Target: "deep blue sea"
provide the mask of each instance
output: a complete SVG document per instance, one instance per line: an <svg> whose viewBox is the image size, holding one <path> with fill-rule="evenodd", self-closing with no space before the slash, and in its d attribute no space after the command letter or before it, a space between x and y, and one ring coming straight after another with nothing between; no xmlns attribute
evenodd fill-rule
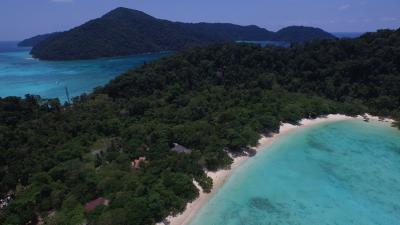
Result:
<svg viewBox="0 0 400 225"><path fill-rule="evenodd" d="M189 225L400 225L400 131L386 124L375 122L368 123L358 120L351 120L317 125L312 127L302 128L279 139L271 146L249 160L236 171L226 183L199 212Z"/></svg>
<svg viewBox="0 0 400 225"><path fill-rule="evenodd" d="M30 48L17 48L17 42L0 42L0 97L13 96L23 96L26 94L33 94L42 96L44 98L59 98L63 103L66 99L65 87L68 87L71 97L90 92L96 87L103 85L112 79L129 69L137 67L142 65L146 62L152 61L171 54L172 53L160 53L140 55L125 57L97 59L93 60L65 61L43 61L34 59L29 55Z"/></svg>

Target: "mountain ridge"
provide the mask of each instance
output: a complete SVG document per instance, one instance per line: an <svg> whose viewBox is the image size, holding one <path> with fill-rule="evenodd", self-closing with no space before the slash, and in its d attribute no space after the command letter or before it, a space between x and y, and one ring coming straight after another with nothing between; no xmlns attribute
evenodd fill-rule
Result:
<svg viewBox="0 0 400 225"><path fill-rule="evenodd" d="M33 46L31 53L35 58L49 60L64 60L89 59L105 57L122 56L152 52L181 50L185 48L206 45L211 43L240 41L247 40L275 40L295 42L304 42L316 39L332 39L336 37L322 30L314 28L303 28L306 32L301 35L302 39L297 39L291 35L290 29L294 29L298 32L302 29L298 27L288 28L290 32L286 32L281 38L277 38L275 33L263 28L253 25L243 26L227 23L190 23L174 22L153 17L141 11L121 7L115 9L96 19L91 20L79 26L67 31L53 35L50 38L42 40Z"/></svg>

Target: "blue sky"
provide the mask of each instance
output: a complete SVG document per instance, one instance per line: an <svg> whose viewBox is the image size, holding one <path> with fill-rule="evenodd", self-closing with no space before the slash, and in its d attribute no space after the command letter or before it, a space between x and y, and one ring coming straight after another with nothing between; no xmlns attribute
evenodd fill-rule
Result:
<svg viewBox="0 0 400 225"><path fill-rule="evenodd" d="M271 30L275 30L290 25L303 25L319 27L332 32L372 31L382 28L400 28L400 0L0 0L0 40L20 40L34 35L56 31L61 31L69 29L91 19L96 18L117 7L122 6L140 10L156 17L175 21L192 22L227 22L244 25L254 24Z"/></svg>

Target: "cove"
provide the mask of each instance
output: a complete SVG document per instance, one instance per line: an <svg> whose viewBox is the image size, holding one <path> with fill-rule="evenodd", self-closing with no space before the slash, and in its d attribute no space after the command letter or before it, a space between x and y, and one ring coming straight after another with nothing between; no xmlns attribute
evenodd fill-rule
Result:
<svg viewBox="0 0 400 225"><path fill-rule="evenodd" d="M400 131L383 123L373 122L367 123L360 120L346 120L348 121L331 122L298 129L281 137L272 144L237 169L229 179L202 208L189 225L296 225L389 225L398 224L400 220Z"/></svg>
<svg viewBox="0 0 400 225"><path fill-rule="evenodd" d="M39 95L43 98L58 98L63 102L67 99L65 88L67 87L71 97L78 96L84 93L89 93L96 87L101 86L107 83L112 79L129 69L135 68L149 62L171 54L172 53L160 53L148 54L114 58L107 58L92 60L62 61L44 61L32 59L27 48L20 48L16 47L16 42L2 42L0 45L0 97L15 96L23 97L27 94Z"/></svg>

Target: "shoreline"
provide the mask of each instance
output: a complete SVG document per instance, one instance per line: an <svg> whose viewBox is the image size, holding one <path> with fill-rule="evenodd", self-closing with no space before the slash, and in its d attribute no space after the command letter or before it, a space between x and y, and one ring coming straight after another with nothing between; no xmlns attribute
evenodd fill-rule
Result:
<svg viewBox="0 0 400 225"><path fill-rule="evenodd" d="M194 180L194 183L200 192L199 197L192 202L187 204L185 211L175 216L168 216L166 219L170 225L188 225L190 222L199 211L225 183L235 171L238 168L250 159L252 157L246 156L234 157L230 169L225 169L214 172L208 171L206 172L207 176L211 177L213 181L213 187L210 193L204 193L199 185ZM282 123L279 130L279 133L273 133L271 137L262 136L258 145L254 148L258 153L263 150L265 150L278 139L296 130L324 123L348 120L363 120L368 119L368 121L373 121L387 123L391 123L395 120L385 118L384 119L366 114L363 116L352 117L339 114L330 114L325 117L320 117L313 119L303 119L299 121L299 125L294 125L287 123ZM161 225L165 223L158 223L158 225Z"/></svg>

